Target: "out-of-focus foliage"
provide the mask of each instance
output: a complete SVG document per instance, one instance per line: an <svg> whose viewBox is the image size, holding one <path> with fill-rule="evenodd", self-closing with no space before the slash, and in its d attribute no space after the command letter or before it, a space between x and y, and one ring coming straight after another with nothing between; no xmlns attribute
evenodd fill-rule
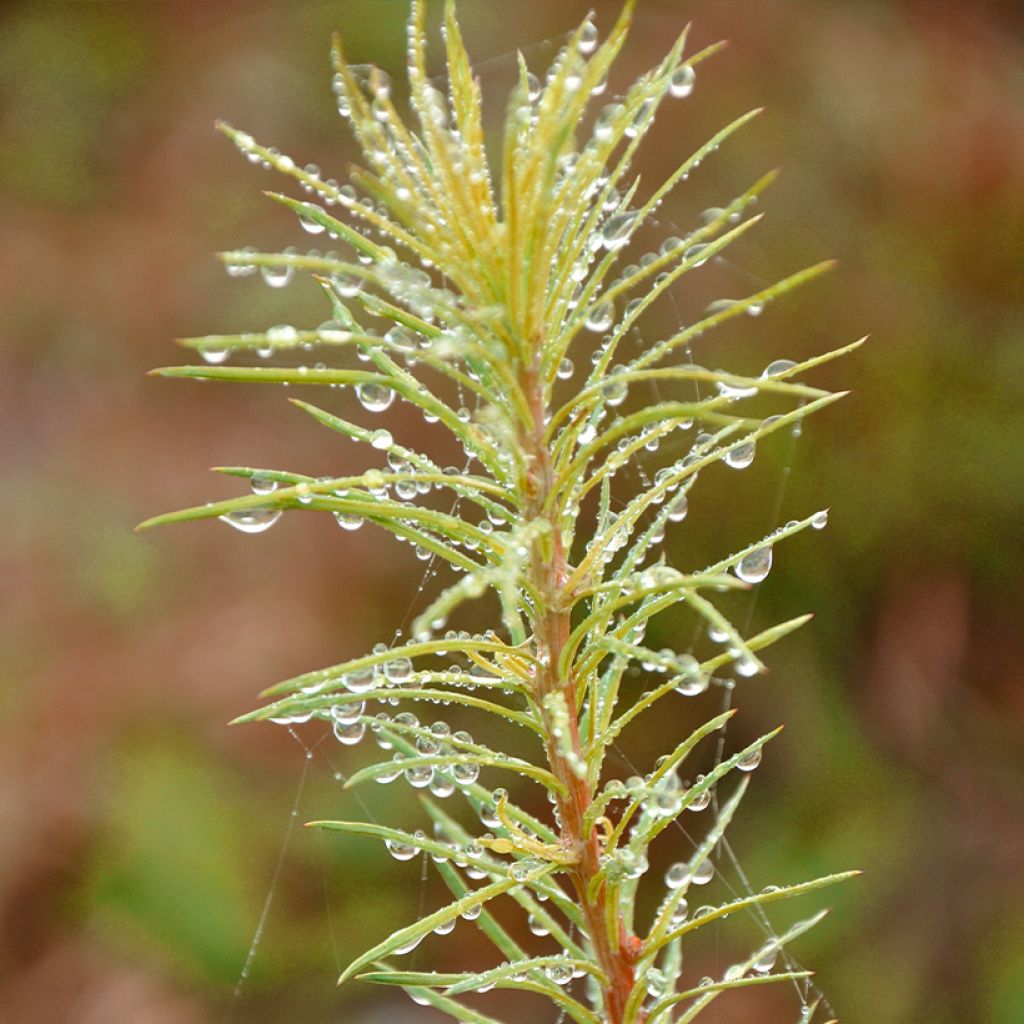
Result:
<svg viewBox="0 0 1024 1024"><path fill-rule="evenodd" d="M290 320L311 298L227 283L207 254L248 240L271 249L291 241L290 218L239 184L235 154L210 130L215 115L254 125L294 156L341 169L348 155L316 52L339 24L353 54L399 69L402 5L22 5L0 14L3 131L2 352L4 595L0 762L6 825L0 847L2 1014L9 1019L190 1022L220 1019L274 871L302 772L301 818L355 816L321 747L308 768L299 746L269 726L262 745L219 724L247 708L254 687L363 650L403 619L412 553L362 541L357 560L331 523L319 535L281 523L253 559L250 540L211 525L124 543L121 532L150 511L188 500L206 484L196 465L272 461L350 468L333 437L311 444L303 418L280 409L268 454L264 397L166 387L143 378L174 336ZM827 533L794 545L759 597L755 625L816 608L815 627L780 647L771 676L743 704L751 735L787 720L772 767L734 826L754 885L854 862L870 872L841 918L805 941L820 982L847 1019L1014 1022L1024 1015L1021 858L1022 599L1017 584L1024 478L1016 441L1022 430L1021 261L1024 145L1019 12L1011 5L828 4L799 0L759 4L646 4L624 61L639 72L688 17L697 43L728 36L734 43L700 84L715 100L678 113L680 140L706 137L713 118L758 96L769 110L737 148L661 212L670 231L767 159L784 169L767 205L771 224L703 289L676 297L684 318L722 282L738 290L829 254L843 263L828 285L758 325L701 356L711 364L760 370L765 350L797 359L827 347L838 324L873 331L873 342L829 384L855 387L854 396L804 433L793 455L764 471L761 503L745 498L725 523L692 506L686 561L771 519L780 475L789 467L782 517L827 493L833 508ZM350 906L368 909L382 929L415 915L420 897L390 863L304 833L293 836L237 1012L252 1020L400 1017L397 1008L339 1002L330 975L363 947ZM585 5L483 4L464 26L488 88L510 73L508 18L520 40L558 38L585 14ZM172 846L201 853L208 877L160 866ZM677 139L649 155L651 181L667 172ZM174 431L179 462L147 457ZM766 991L734 1007L738 1020L772 997ZM456 930L452 956L473 956Z"/></svg>

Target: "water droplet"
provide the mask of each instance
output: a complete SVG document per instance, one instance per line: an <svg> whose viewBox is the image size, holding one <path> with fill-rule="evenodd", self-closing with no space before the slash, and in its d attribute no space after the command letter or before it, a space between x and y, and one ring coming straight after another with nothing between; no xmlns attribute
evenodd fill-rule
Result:
<svg viewBox="0 0 1024 1024"><path fill-rule="evenodd" d="M647 993L657 1000L667 992L667 981L665 975L661 970L654 968L649 968L644 979L646 985Z"/></svg>
<svg viewBox="0 0 1024 1024"><path fill-rule="evenodd" d="M678 889L688 883L689 879L689 870L687 865L681 862L677 862L670 866L666 872L665 877L665 883L668 888L672 890Z"/></svg>
<svg viewBox="0 0 1024 1024"><path fill-rule="evenodd" d="M771 377L790 370L798 364L792 360L786 359L779 359L772 362L762 371L761 376L763 378Z"/></svg>
<svg viewBox="0 0 1024 1024"><path fill-rule="evenodd" d="M455 791L456 787L449 773L445 772L442 768L437 768L435 772L429 788L432 795L440 799L444 799L452 795Z"/></svg>
<svg viewBox="0 0 1024 1024"><path fill-rule="evenodd" d="M241 532L248 533L261 533L270 528L282 516L282 509L253 508L234 510L218 517Z"/></svg>
<svg viewBox="0 0 1024 1024"><path fill-rule="evenodd" d="M692 884L699 886L708 884L713 878L715 871L713 863L709 858L707 858L694 868L691 878Z"/></svg>
<svg viewBox="0 0 1024 1024"><path fill-rule="evenodd" d="M682 676L676 687L677 692L685 696L695 696L704 692L708 689L709 683L708 677L698 670L681 675Z"/></svg>
<svg viewBox="0 0 1024 1024"><path fill-rule="evenodd" d="M601 242L605 249L612 251L620 249L628 243L630 237L638 222L638 214L634 212L622 212L611 216L604 223L601 233Z"/></svg>
<svg viewBox="0 0 1024 1024"><path fill-rule="evenodd" d="M704 265L710 257L710 255L695 259L708 248L708 244L702 243L691 246L686 249L683 254L684 259L688 261L693 260L692 265L694 268L699 267Z"/></svg>
<svg viewBox="0 0 1024 1024"><path fill-rule="evenodd" d="M777 946L770 946L759 954L757 958L752 965L752 969L757 973L762 974L766 974L770 972L776 963L779 951Z"/></svg>
<svg viewBox="0 0 1024 1024"><path fill-rule="evenodd" d="M711 798L711 789L709 788L691 798L687 804L687 809L698 813L704 810L709 806ZM696 778L695 786L700 785L705 777L701 775Z"/></svg>
<svg viewBox="0 0 1024 1024"><path fill-rule="evenodd" d="M199 350L202 359L209 364L215 365L225 363L229 356L230 350L226 347L204 347Z"/></svg>
<svg viewBox="0 0 1024 1024"><path fill-rule="evenodd" d="M736 766L739 770L746 772L750 772L756 769L761 762L762 758L762 748L758 747L738 759Z"/></svg>
<svg viewBox="0 0 1024 1024"><path fill-rule="evenodd" d="M364 520L362 516L338 511L334 513L337 522L340 527L348 531L354 531L360 528L363 524Z"/></svg>
<svg viewBox="0 0 1024 1024"><path fill-rule="evenodd" d="M828 510L822 510L814 515L811 520L811 525L813 529L818 530L824 529L828 522Z"/></svg>
<svg viewBox="0 0 1024 1024"><path fill-rule="evenodd" d="M351 671L343 677L343 682L345 686L350 692L358 694L363 693L373 688L374 684L374 672L373 668L367 666Z"/></svg>
<svg viewBox="0 0 1024 1024"><path fill-rule="evenodd" d="M381 428L372 432L370 436L370 442L371 446L379 450L386 450L392 446L393 442L393 435L387 429Z"/></svg>
<svg viewBox="0 0 1024 1024"><path fill-rule="evenodd" d="M468 785L476 782L479 776L480 770L479 764L473 763L457 763L451 766L452 775L455 781L460 785Z"/></svg>
<svg viewBox="0 0 1024 1024"><path fill-rule="evenodd" d="M314 235L322 234L325 230L325 226L321 223L310 216L299 214L299 220L300 226L307 232Z"/></svg>
<svg viewBox="0 0 1024 1024"><path fill-rule="evenodd" d="M528 926L531 933L536 936L541 937L549 935L550 931L544 923L530 914L528 921Z"/></svg>
<svg viewBox="0 0 1024 1024"><path fill-rule="evenodd" d="M282 288L289 284L294 274L294 267L289 264L276 266L266 265L261 267L261 275L265 283L272 288Z"/></svg>
<svg viewBox="0 0 1024 1024"><path fill-rule="evenodd" d="M574 370L574 365L571 359L567 357L562 359L557 369L556 374L559 379L568 379L572 377Z"/></svg>
<svg viewBox="0 0 1024 1024"><path fill-rule="evenodd" d="M722 381L716 381L715 386L719 393L724 397L730 400L735 400L755 396L758 392L757 386L746 386L741 384Z"/></svg>
<svg viewBox="0 0 1024 1024"><path fill-rule="evenodd" d="M412 670L412 662L408 657L402 656L389 661L384 664L384 675L391 683L401 683L406 681L411 676ZM436 752L436 744L433 752Z"/></svg>
<svg viewBox="0 0 1024 1024"><path fill-rule="evenodd" d="M584 325L590 330L597 333L605 332L612 325L614 318L614 304L609 301L604 301L590 308Z"/></svg>
<svg viewBox="0 0 1024 1024"><path fill-rule="evenodd" d="M560 986L568 985L572 979L572 971L571 966L565 964L557 963L548 966L545 972L549 980Z"/></svg>
<svg viewBox="0 0 1024 1024"><path fill-rule="evenodd" d="M263 495L269 494L275 491L278 485L274 479L265 474L257 473L250 478L250 485L251 489L254 494Z"/></svg>
<svg viewBox="0 0 1024 1024"><path fill-rule="evenodd" d="M689 64L684 64L675 70L670 80L669 92L673 97L680 98L688 97L693 91L696 75L694 70Z"/></svg>
<svg viewBox="0 0 1024 1024"><path fill-rule="evenodd" d="M343 343L351 338L351 332L344 328L342 324L335 320L329 320L320 324L317 329L317 333L322 341L337 343Z"/></svg>
<svg viewBox="0 0 1024 1024"><path fill-rule="evenodd" d="M756 450L756 446L755 442L751 441L732 448L726 452L724 459L725 463L730 467L736 469L742 469L747 467L753 462Z"/></svg>
<svg viewBox="0 0 1024 1024"><path fill-rule="evenodd" d="M581 28L577 44L579 52L584 55L592 53L596 47L598 40L598 31L595 25L591 21L586 21Z"/></svg>
<svg viewBox="0 0 1024 1024"><path fill-rule="evenodd" d="M424 788L430 785L434 772L433 766L429 765L418 765L408 767L403 771L407 782L415 788Z"/></svg>
<svg viewBox="0 0 1024 1024"><path fill-rule="evenodd" d="M365 734L365 723L359 721L348 723L340 722L335 720L333 727L333 732L338 741L346 745L356 745L362 740Z"/></svg>
<svg viewBox="0 0 1024 1024"><path fill-rule="evenodd" d="M395 392L385 385L372 381L359 384L356 390L357 396L364 408L371 412L383 412L393 403Z"/></svg>
<svg viewBox="0 0 1024 1024"><path fill-rule="evenodd" d="M534 858L524 858L513 863L510 867L508 872L510 876L517 881L524 882L530 874L537 870L540 865Z"/></svg>
<svg viewBox="0 0 1024 1024"><path fill-rule="evenodd" d="M686 518L688 511L688 496L684 493L678 495L671 501L666 515L668 520L672 522L681 522Z"/></svg>
<svg viewBox="0 0 1024 1024"><path fill-rule="evenodd" d="M737 577L747 583L755 584L760 582L766 578L772 568L772 546L766 546L746 554L734 568L734 572Z"/></svg>
<svg viewBox="0 0 1024 1024"><path fill-rule="evenodd" d="M737 674L742 677L747 678L751 677L758 673L759 669L758 663L754 657L747 653L742 653L735 662L734 667Z"/></svg>
<svg viewBox="0 0 1024 1024"><path fill-rule="evenodd" d="M622 404L627 396L628 389L628 385L626 381L615 379L614 375L610 375L610 379L605 382L602 389L605 402L612 407L616 407Z"/></svg>
<svg viewBox="0 0 1024 1024"><path fill-rule="evenodd" d="M334 705L330 709L330 714L333 721L346 725L351 724L356 721L364 714L366 706L366 701L360 701Z"/></svg>

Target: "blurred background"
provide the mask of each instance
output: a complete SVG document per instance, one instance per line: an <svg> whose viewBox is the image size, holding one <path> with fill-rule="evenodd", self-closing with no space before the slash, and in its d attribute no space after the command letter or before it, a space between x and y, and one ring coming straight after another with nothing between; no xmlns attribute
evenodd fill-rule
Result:
<svg viewBox="0 0 1024 1024"><path fill-rule="evenodd" d="M172 338L291 322L312 328L328 313L307 281L273 292L254 278L230 281L211 255L219 249L307 243L288 213L259 194L289 183L246 163L211 126L218 116L340 179L354 155L329 91L328 35L341 28L352 61L374 61L401 77L405 4L396 0L164 3L6 3L0 15L0 511L0 649L0 1020L38 1024L173 1024L432 1020L400 995L358 984L335 989L338 965L442 897L416 864L396 864L376 843L289 829L291 822L363 813L333 777L372 756L323 739L323 728L225 727L269 683L364 652L404 622L423 565L380 533L343 534L328 517L290 515L260 538L209 521L136 536L131 527L153 514L239 490L204 467L248 463L337 476L361 466L354 447L312 424L272 390L152 380L146 369L183 360ZM1024 591L1020 588L1024 494L1024 4L848 0L643 0L618 84L656 62L686 20L694 20L693 48L726 36L731 46L700 69L693 96L667 103L639 167L649 187L728 119L763 103L767 113L710 159L662 208L661 234L682 234L773 166L783 174L759 205L766 221L684 291L651 329L668 331L723 294L742 294L824 257L839 258L837 272L775 304L757 321L701 340L697 361L755 374L775 357L799 359L871 333L869 345L811 379L853 392L743 474L709 472L691 495L692 518L669 536L674 564L696 568L775 524L831 505L829 528L785 544L751 611L755 628L812 609L815 622L771 652L769 675L741 685L732 744L783 723L735 823L732 842L755 889L857 865L865 877L816 901L835 912L796 947L844 1021L1012 1024L1024 1020ZM588 3L464 0L461 21L497 121L515 44L541 69ZM769 989L719 999L708 1021L795 1021L794 993ZM408 961L420 969L482 962L473 926L462 922L451 937L424 943ZM739 929L691 954L688 978L716 972L756 937ZM396 786L366 792L383 821L408 822L412 799ZM666 748L679 725L666 715L628 748L636 760ZM606 31L618 5L597 2L597 24ZM532 1002L518 1019L549 1020Z"/></svg>

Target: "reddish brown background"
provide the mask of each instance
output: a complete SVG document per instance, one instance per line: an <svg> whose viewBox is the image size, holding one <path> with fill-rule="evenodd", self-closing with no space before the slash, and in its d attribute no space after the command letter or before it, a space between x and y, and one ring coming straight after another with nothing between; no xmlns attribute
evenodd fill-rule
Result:
<svg viewBox="0 0 1024 1024"><path fill-rule="evenodd" d="M138 536L130 528L151 513L235 491L204 466L253 463L335 474L355 466L353 454L270 391L156 382L145 370L178 359L173 336L323 319L315 292L296 284L282 294L226 278L210 255L222 247L304 244L289 216L258 193L283 183L247 165L210 126L221 116L296 157L342 173L352 151L332 107L326 49L331 28L344 29L352 57L401 70L403 2L189 3L7 3L0 14L0 496L2 602L0 710L0 1020L38 1024L196 1024L224 1019L303 1022L429 1019L390 994L332 985L338 964L419 909L419 873L367 843L293 836L246 986L232 994L272 877L306 760L282 729L224 727L265 684L387 641L405 613L420 564L381 537L294 515L258 539L209 523ZM1024 1019L1024 827L1022 823L1022 505L1024 81L1021 4L699 0L643 4L625 62L634 73L656 61L686 18L698 44L726 35L732 45L700 74L695 95L668 111L641 168L649 185L726 119L762 103L768 111L665 207L665 220L684 225L776 165L784 176L761 205L769 217L734 257L746 272L772 279L828 255L841 259L838 274L770 310L750 331L716 340L707 362L755 371L776 356L801 357L871 332L872 344L822 378L855 393L808 428L794 458L783 518L832 505L829 530L794 542L761 590L757 622L815 609L815 625L777 650L771 677L741 694L740 737L785 721L789 727L759 771L733 838L756 886L858 864L867 877L830 900L833 918L798 948L846 1021L1013 1024ZM516 44L537 67L586 10L586 4L466 0L461 19L486 83L498 84ZM744 481L708 478L673 557L695 566L724 542L763 529L781 466ZM331 779L332 763L351 765L369 754L319 747L297 807L300 818L360 813ZM791 995L722 999L711 1022L796 1019ZM420 965L479 960L471 927L419 950ZM379 816L403 821L404 794L379 790ZM704 948L687 970L716 971L726 953ZM665 750L674 725L664 721L643 742ZM598 24L608 27L616 7L598 3Z"/></svg>

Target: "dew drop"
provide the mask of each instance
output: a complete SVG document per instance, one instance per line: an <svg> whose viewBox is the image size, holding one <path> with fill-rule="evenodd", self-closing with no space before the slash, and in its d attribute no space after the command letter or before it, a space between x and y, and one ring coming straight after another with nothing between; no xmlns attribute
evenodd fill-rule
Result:
<svg viewBox="0 0 1024 1024"><path fill-rule="evenodd" d="M693 67L685 63L675 70L670 80L669 92L674 98L686 98L693 92L696 75Z"/></svg>
<svg viewBox="0 0 1024 1024"><path fill-rule="evenodd" d="M479 776L480 770L479 764L473 763L459 763L452 765L451 770L454 780L460 785L469 785L476 782Z"/></svg>
<svg viewBox="0 0 1024 1024"><path fill-rule="evenodd" d="M773 946L768 948L758 955L757 959L753 962L752 967L755 972L761 974L766 974L770 972L775 965L778 955L778 947Z"/></svg>
<svg viewBox="0 0 1024 1024"><path fill-rule="evenodd" d="M574 365L571 359L567 357L562 359L556 372L557 377L564 380L572 377L574 370Z"/></svg>
<svg viewBox="0 0 1024 1024"><path fill-rule="evenodd" d="M577 46L580 53L585 55L593 52L596 47L598 40L598 31L595 25L591 22L587 20L582 26L578 37Z"/></svg>
<svg viewBox="0 0 1024 1024"><path fill-rule="evenodd" d="M402 683L409 679L412 672L412 662L408 657L402 656L389 661L384 664L384 673L386 678L393 683Z"/></svg>
<svg viewBox="0 0 1024 1024"><path fill-rule="evenodd" d="M614 306L612 302L606 301L598 304L591 308L586 318L585 325L588 329L596 333L604 332L612 325L614 318Z"/></svg>
<svg viewBox="0 0 1024 1024"><path fill-rule="evenodd" d="M331 281L335 288L342 297L347 298L353 298L362 290L364 282L361 278L348 274L341 273L332 275Z"/></svg>
<svg viewBox="0 0 1024 1024"><path fill-rule="evenodd" d="M403 771L407 782L415 788L424 788L430 785L434 774L434 768L430 765L418 765L408 767Z"/></svg>
<svg viewBox="0 0 1024 1024"><path fill-rule="evenodd" d="M370 437L370 443L373 448L380 450L386 450L392 446L393 442L393 435L387 429L382 428L372 431Z"/></svg>
<svg viewBox="0 0 1024 1024"><path fill-rule="evenodd" d="M736 661L734 667L737 674L742 677L747 678L754 676L759 670L758 662L750 654L744 653Z"/></svg>
<svg viewBox="0 0 1024 1024"><path fill-rule="evenodd" d="M735 575L745 582L753 584L759 583L767 577L772 567L772 549L769 545L755 550L744 556L734 568Z"/></svg>
<svg viewBox="0 0 1024 1024"><path fill-rule="evenodd" d="M742 469L748 467L754 460L756 448L755 442L751 441L737 446L726 452L724 459L725 463L731 468L736 469Z"/></svg>
<svg viewBox="0 0 1024 1024"><path fill-rule="evenodd" d="M336 521L341 528L350 531L354 531L360 528L363 524L364 520L362 516L338 511L334 513Z"/></svg>
<svg viewBox="0 0 1024 1024"><path fill-rule="evenodd" d="M670 890L675 890L680 888L689 881L689 870L687 865L681 862L677 862L670 866L666 872L665 877L665 884Z"/></svg>
<svg viewBox="0 0 1024 1024"><path fill-rule="evenodd" d="M758 747L738 759L736 766L739 770L746 772L750 772L756 769L762 761L762 748Z"/></svg>
<svg viewBox="0 0 1024 1024"><path fill-rule="evenodd" d="M623 248L628 242L630 237L638 222L638 214L631 212L623 212L609 217L604 223L601 233L601 243L605 249L612 251Z"/></svg>
<svg viewBox="0 0 1024 1024"><path fill-rule="evenodd" d="M701 243L692 246L686 249L683 254L685 260L693 260L692 266L695 268L704 265L711 256L705 256L702 258L698 258L708 247L707 243Z"/></svg>
<svg viewBox="0 0 1024 1024"><path fill-rule="evenodd" d="M781 374L793 368L798 364L795 361L787 359L779 359L770 363L761 373L761 378L766 378Z"/></svg>
<svg viewBox="0 0 1024 1024"><path fill-rule="evenodd" d="M261 275L265 283L272 288L282 288L289 284L294 274L294 267L291 265L282 265L278 266L266 265L261 267Z"/></svg>
<svg viewBox="0 0 1024 1024"><path fill-rule="evenodd" d="M811 525L813 529L818 530L824 529L828 522L828 510L822 510L814 515L811 520Z"/></svg>
<svg viewBox="0 0 1024 1024"><path fill-rule="evenodd" d="M667 513L667 519L672 522L681 522L686 518L688 511L688 496L684 493L677 496L671 501Z"/></svg>
<svg viewBox="0 0 1024 1024"><path fill-rule="evenodd" d="M322 234L325 230L325 226L321 223L311 217L304 215L299 215L299 221L300 225L307 233L315 235Z"/></svg>
<svg viewBox="0 0 1024 1024"><path fill-rule="evenodd" d="M558 985L563 986L568 985L572 979L572 971L571 966L564 964L556 963L548 966L545 971L547 977L551 981Z"/></svg>
<svg viewBox="0 0 1024 1024"><path fill-rule="evenodd" d="M708 884L712 880L715 871L713 863L708 857L694 868L691 878L693 884L699 886Z"/></svg>
<svg viewBox="0 0 1024 1024"><path fill-rule="evenodd" d="M371 381L358 385L356 391L358 399L365 409L375 413L382 412L389 408L394 399L394 391L385 385Z"/></svg>
<svg viewBox="0 0 1024 1024"><path fill-rule="evenodd" d="M282 516L282 509L251 508L247 509L237 510L223 514L219 518L241 532L254 534L266 531Z"/></svg>
<svg viewBox="0 0 1024 1024"><path fill-rule="evenodd" d="M276 480L266 474L256 473L250 479L250 486L253 493L260 495L266 495L272 493L276 490L278 485Z"/></svg>
<svg viewBox="0 0 1024 1024"><path fill-rule="evenodd" d="M338 741L346 745L356 745L362 740L365 734L365 723L360 721L348 723L341 722L336 720L333 726L333 732Z"/></svg>
<svg viewBox="0 0 1024 1024"><path fill-rule="evenodd" d="M709 806L711 798L711 789L709 788L690 799L686 806L688 810L698 813L704 810ZM699 785L703 780L704 776L698 776L695 785Z"/></svg>
<svg viewBox="0 0 1024 1024"><path fill-rule="evenodd" d="M217 365L226 362L231 351L226 347L204 347L199 350L202 359L208 364Z"/></svg>

